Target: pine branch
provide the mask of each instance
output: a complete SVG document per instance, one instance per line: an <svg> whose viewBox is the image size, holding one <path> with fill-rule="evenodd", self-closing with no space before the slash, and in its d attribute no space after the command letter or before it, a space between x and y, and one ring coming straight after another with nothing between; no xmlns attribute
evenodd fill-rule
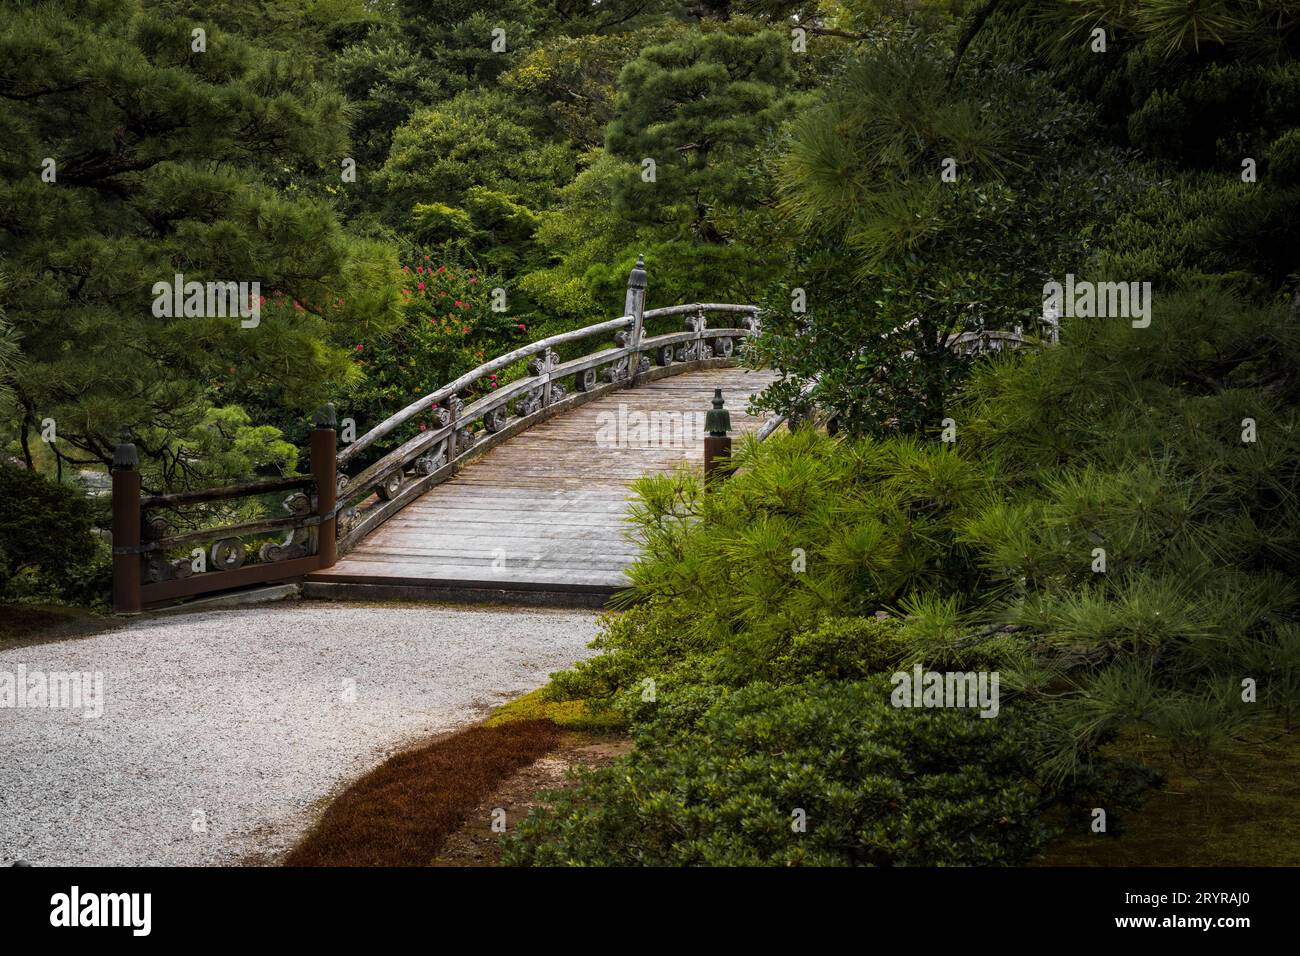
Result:
<svg viewBox="0 0 1300 956"><path fill-rule="evenodd" d="M966 50L976 37L989 17L995 11L1001 0L989 0L986 4L974 13L972 18L959 38L954 54L954 58L948 72L945 87L945 91L949 90L953 84Z"/></svg>

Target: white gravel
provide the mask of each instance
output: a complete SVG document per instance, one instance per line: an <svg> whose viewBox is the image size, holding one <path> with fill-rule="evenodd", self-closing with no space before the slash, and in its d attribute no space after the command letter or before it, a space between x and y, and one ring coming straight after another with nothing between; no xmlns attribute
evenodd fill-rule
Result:
<svg viewBox="0 0 1300 956"><path fill-rule="evenodd" d="M475 721L488 707L542 685L549 674L593 653L585 647L596 633L595 613L512 608L488 609L297 602L249 608L160 617L92 637L0 651L0 675L26 670L103 673L103 714L87 719L80 710L0 707L0 865L22 858L36 865L226 865L254 858L270 860L290 847L337 790L400 748Z"/></svg>

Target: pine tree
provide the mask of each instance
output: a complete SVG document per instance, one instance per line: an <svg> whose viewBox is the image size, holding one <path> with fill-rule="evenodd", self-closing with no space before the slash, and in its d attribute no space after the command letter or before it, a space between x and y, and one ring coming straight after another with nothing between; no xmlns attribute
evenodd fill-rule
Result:
<svg viewBox="0 0 1300 956"><path fill-rule="evenodd" d="M647 48L620 73L616 115L606 131L606 151L630 167L619 182L616 197L621 209L638 221L677 226L699 242L720 243L726 238L718 220L718 207L750 202L756 148L791 108L790 88L794 79L785 36L754 23L735 21L721 27L683 34L673 41Z"/></svg>
<svg viewBox="0 0 1300 956"><path fill-rule="evenodd" d="M387 247L348 236L328 202L305 197L341 187L341 162L348 154L342 100L300 58L259 48L207 20L160 15L142 3L64 4L25 4L11 11L0 45L0 121L7 147L0 161L0 252L10 279L2 304L21 339L24 361L13 375L19 445L30 466L38 424L53 418L58 437L49 450L69 462L107 464L123 427L131 429L144 457L150 486L210 478L221 457L200 459L185 448L215 426L212 411L242 389L261 389L289 421L308 412L354 372L346 354L354 342L393 322L397 300L397 258ZM260 325L244 328L239 318L156 317L154 285L179 273L187 280L259 282L265 299ZM285 460L271 446L252 456L255 464Z"/></svg>

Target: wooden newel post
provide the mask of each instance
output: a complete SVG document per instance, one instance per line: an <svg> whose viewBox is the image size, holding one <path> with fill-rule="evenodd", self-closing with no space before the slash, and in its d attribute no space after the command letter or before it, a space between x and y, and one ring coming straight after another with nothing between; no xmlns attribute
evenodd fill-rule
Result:
<svg viewBox="0 0 1300 956"><path fill-rule="evenodd" d="M328 404L316 413L310 444L310 458L312 475L315 482L317 495L316 514L319 519L317 538L317 551L320 569L332 567L337 561L337 517L335 513L337 501L337 451L335 410L332 404Z"/></svg>
<svg viewBox="0 0 1300 956"><path fill-rule="evenodd" d="M636 377L640 368L640 348L643 336L643 324L646 298L647 278L643 255L638 255L635 266L629 274L624 313L633 317L629 344L633 350L629 356L628 373L629 387L635 385Z"/></svg>
<svg viewBox="0 0 1300 956"><path fill-rule="evenodd" d="M141 611L141 555L139 549L141 543L142 521L140 492L141 488L137 447L129 440L129 431L123 430L121 442L116 446L112 468L112 492L113 606L116 613L135 613Z"/></svg>
<svg viewBox="0 0 1300 956"><path fill-rule="evenodd" d="M716 387L712 409L707 413L705 422L704 455L704 465L706 485L725 478L733 470L730 463L731 447L729 412L725 409L721 389Z"/></svg>

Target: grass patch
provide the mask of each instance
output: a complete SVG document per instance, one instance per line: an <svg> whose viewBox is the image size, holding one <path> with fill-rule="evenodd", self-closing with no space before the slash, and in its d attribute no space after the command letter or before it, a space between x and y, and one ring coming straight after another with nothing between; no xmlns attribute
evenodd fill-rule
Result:
<svg viewBox="0 0 1300 956"><path fill-rule="evenodd" d="M543 690L539 689L496 708L485 722L485 726L494 727L517 721L532 720L549 720L562 729L566 730L591 733L609 733L624 730L627 722L614 710L593 708L587 700L550 701L542 699Z"/></svg>
<svg viewBox="0 0 1300 956"><path fill-rule="evenodd" d="M1127 813L1122 832L1115 836L1088 833L1062 837L1050 846L1037 864L1049 866L1300 866L1300 732L1294 731L1223 759L1221 774L1208 769L1193 775L1169 755L1141 753L1143 761L1167 773L1166 784L1148 798L1139 811ZM1138 756L1140 742L1124 745Z"/></svg>
<svg viewBox="0 0 1300 956"><path fill-rule="evenodd" d="M329 806L322 818L285 860L286 866L428 866L447 839L488 795L516 771L552 751L559 743L562 731L550 720L520 720L489 727L480 725L395 756L357 781Z"/></svg>

